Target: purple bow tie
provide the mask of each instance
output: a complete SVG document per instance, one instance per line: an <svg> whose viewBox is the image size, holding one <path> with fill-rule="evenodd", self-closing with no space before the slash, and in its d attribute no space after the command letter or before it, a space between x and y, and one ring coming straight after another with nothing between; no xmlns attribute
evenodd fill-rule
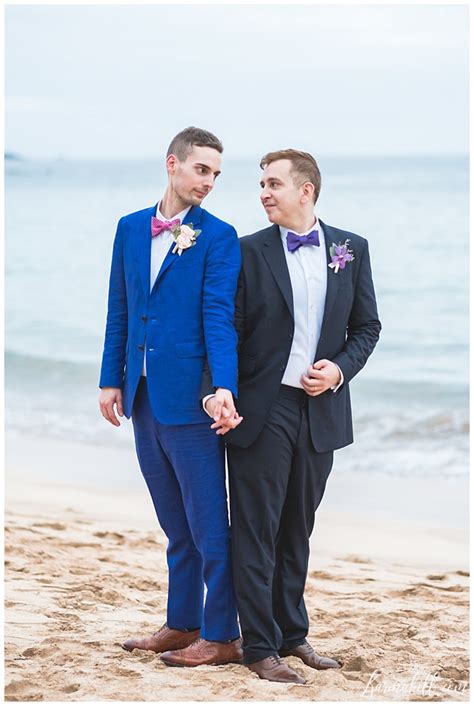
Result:
<svg viewBox="0 0 474 706"><path fill-rule="evenodd" d="M301 246L311 245L320 246L319 234L317 230L314 230L306 235L299 235L293 232L289 231L286 238L287 242L287 247L290 252L294 252Z"/></svg>
<svg viewBox="0 0 474 706"><path fill-rule="evenodd" d="M171 230L173 226L180 223L180 219L176 219L169 221L163 221L156 218L152 216L151 223L151 238L155 237L159 235L164 231Z"/></svg>

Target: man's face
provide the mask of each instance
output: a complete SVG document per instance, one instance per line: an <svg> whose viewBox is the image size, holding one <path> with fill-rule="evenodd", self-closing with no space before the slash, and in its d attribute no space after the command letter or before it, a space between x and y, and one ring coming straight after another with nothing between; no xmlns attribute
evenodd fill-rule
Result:
<svg viewBox="0 0 474 706"><path fill-rule="evenodd" d="M294 220L295 216L303 211L303 187L296 186L291 170L292 162L286 158L269 163L264 169L260 184L262 189L260 198L270 222L286 227L290 227Z"/></svg>
<svg viewBox="0 0 474 706"><path fill-rule="evenodd" d="M216 150L210 147L194 146L184 161L180 162L175 155L169 155L166 161L171 185L182 201L189 205L199 205L212 189L221 169L221 154Z"/></svg>

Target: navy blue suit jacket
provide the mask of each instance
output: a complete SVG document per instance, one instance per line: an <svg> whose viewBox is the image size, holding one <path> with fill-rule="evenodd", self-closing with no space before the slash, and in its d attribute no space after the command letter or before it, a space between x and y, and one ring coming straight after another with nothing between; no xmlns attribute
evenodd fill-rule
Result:
<svg viewBox="0 0 474 706"><path fill-rule="evenodd" d="M156 205L120 218L114 242L109 288L107 323L99 387L123 388L124 414L130 418L137 387L142 370L145 347L148 388L151 406L155 419L164 424L191 424L210 421L201 406L199 394L204 361L208 360L213 386L227 388L237 395L237 337L234 325L234 301L241 259L237 235L234 228L198 206L192 207L182 222L201 230L195 245L178 255L169 249L150 294L151 218L156 214Z"/></svg>
<svg viewBox="0 0 474 706"><path fill-rule="evenodd" d="M242 262L236 299L236 323L239 339L239 397L237 407L244 419L236 429L229 431L224 437L227 443L247 448L255 440L263 428L269 410L277 395L290 353L294 330L293 300L291 282L278 226L273 225L258 232L240 239ZM339 244L350 238L349 247L356 258L338 273L328 268L326 297L321 332L314 360L327 359L336 363L344 374L344 383L337 392L329 390L315 397L307 397L312 440L316 451L325 452L337 449L352 443L353 434L349 382L363 367L376 344L382 328L378 316L367 241L363 237L325 224L321 221L324 230L327 262L331 262L329 249L333 242ZM201 391L202 397L213 391L205 369Z"/></svg>

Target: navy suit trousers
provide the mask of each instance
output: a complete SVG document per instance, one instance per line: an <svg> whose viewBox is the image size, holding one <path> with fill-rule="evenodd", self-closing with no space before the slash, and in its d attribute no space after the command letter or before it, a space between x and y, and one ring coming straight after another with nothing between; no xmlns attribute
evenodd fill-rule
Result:
<svg viewBox="0 0 474 706"><path fill-rule="evenodd" d="M317 453L312 443L308 418L308 398L304 390L281 385L279 393L271 408L262 431L254 442L247 449L228 444L232 541L232 552L237 600L243 640L244 663L252 663L278 653L279 649L290 650L303 643L308 633L309 623L304 600L304 591L310 551L309 539L313 529L316 510L322 499L333 462L333 452Z"/></svg>

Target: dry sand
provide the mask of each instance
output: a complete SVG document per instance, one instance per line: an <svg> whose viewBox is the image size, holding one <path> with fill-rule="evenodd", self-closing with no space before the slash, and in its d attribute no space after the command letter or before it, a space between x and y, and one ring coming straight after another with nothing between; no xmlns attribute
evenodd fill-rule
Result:
<svg viewBox="0 0 474 706"><path fill-rule="evenodd" d="M119 645L129 635L151 633L163 624L166 605L165 538L158 529L145 490L138 487L120 491L34 481L26 473L25 460L18 448L9 454L6 520L6 693L7 701L222 701L226 700L285 701L346 701L469 700L467 533L455 528L440 530L329 510L318 514L306 598L311 627L309 639L319 652L341 659L343 669L317 673L291 657L287 661L307 679L307 686L290 686L263 682L241 665L180 669L166 667L156 655L136 651L128 654ZM100 474L101 449L57 445L57 458L69 448L69 467L96 462ZM43 445L44 454L36 457L36 468L45 463L52 445Z"/></svg>

